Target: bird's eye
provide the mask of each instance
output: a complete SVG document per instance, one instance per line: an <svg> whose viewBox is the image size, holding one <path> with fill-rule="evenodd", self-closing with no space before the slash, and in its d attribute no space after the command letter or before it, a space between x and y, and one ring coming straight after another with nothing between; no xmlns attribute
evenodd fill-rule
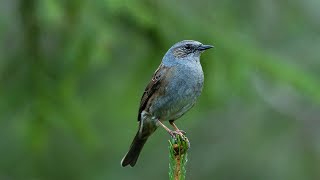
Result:
<svg viewBox="0 0 320 180"><path fill-rule="evenodd" d="M184 47L188 50L190 50L191 49L191 45L189 44L188 44Z"/></svg>

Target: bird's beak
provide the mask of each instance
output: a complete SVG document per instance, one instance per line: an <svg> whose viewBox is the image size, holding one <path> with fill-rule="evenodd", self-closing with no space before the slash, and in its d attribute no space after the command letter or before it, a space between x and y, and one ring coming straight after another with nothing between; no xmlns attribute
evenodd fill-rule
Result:
<svg viewBox="0 0 320 180"><path fill-rule="evenodd" d="M209 45L200 45L198 48L199 51L203 51L214 47L215 46Z"/></svg>

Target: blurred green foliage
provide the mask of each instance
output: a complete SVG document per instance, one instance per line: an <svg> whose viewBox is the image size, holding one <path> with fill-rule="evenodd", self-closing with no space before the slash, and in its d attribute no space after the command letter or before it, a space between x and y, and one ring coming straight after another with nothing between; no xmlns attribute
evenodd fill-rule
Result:
<svg viewBox="0 0 320 180"><path fill-rule="evenodd" d="M137 129L137 111L141 94L167 49L176 42L185 39L192 39L215 45L214 49L203 54L202 63L205 74L205 87L197 105L176 123L187 132L191 145L187 170L187 179L302 180L320 179L320 79L320 22L319 1L294 1L210 0L188 1L157 0L153 1L103 0L70 0L66 1L44 0L3 0L0 7L0 152L0 180L47 180L67 179L88 180L123 179L168 179L167 140L169 136L160 128L148 142L135 168L122 168L119 162L127 150Z"/></svg>

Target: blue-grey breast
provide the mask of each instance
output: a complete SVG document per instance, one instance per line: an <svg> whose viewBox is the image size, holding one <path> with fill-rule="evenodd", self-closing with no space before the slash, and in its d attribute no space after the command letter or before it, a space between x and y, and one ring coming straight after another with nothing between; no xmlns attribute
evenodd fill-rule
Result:
<svg viewBox="0 0 320 180"><path fill-rule="evenodd" d="M138 115L139 129L132 143L128 152L121 161L122 167L129 165L133 167L136 163L142 149L149 136L161 125L167 131L172 135L175 133L182 133L173 122L184 114L193 106L200 95L203 87L204 77L202 67L200 63L200 56L202 52L213 47L212 45L204 45L198 41L190 40L184 40L173 45L165 54L160 65L154 74L150 82L147 86L141 98ZM171 130L164 125L162 121L168 121L176 131Z"/></svg>

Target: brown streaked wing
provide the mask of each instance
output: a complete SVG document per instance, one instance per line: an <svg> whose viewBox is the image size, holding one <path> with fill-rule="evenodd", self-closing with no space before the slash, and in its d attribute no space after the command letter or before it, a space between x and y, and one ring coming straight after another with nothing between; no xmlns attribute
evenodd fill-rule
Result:
<svg viewBox="0 0 320 180"><path fill-rule="evenodd" d="M145 90L141 98L139 109L138 117L138 121L140 121L141 117L141 112L147 108L148 102L153 95L157 93L159 94L163 94L160 92L156 92L162 90L163 92L163 88L160 88L165 81L164 79L166 73L167 74L169 71L170 67L166 67L162 64L160 64L160 65L156 71L155 72L151 80L145 89Z"/></svg>

